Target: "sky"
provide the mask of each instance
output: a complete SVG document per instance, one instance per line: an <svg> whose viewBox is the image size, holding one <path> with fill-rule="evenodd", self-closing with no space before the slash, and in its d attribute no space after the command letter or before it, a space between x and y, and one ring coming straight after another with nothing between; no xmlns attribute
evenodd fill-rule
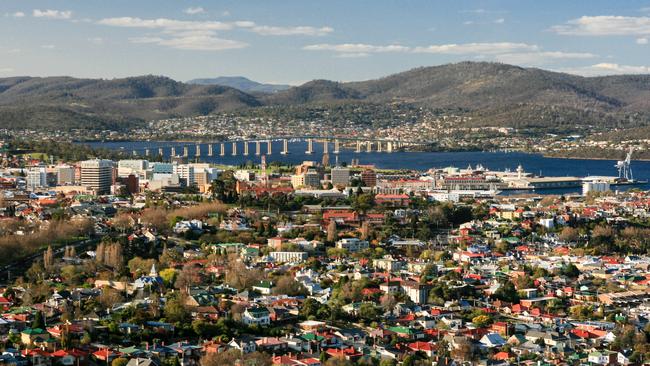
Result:
<svg viewBox="0 0 650 366"><path fill-rule="evenodd" d="M346 81L373 79L413 68L463 61L493 61L572 73L586 76L631 73L650 73L650 1L624 0L539 0L484 1L441 0L92 0L1 0L0 6L0 76L62 76L112 78L151 74L168 76L179 81L218 76L244 76L260 82L298 84L315 79Z"/></svg>

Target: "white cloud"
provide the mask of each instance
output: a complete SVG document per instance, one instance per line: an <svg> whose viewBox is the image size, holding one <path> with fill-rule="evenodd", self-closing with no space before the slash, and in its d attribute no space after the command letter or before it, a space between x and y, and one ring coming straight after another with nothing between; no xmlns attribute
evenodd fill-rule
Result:
<svg viewBox="0 0 650 366"><path fill-rule="evenodd" d="M571 20L564 24L551 27L551 30L559 34L566 35L591 36L614 35L650 35L650 17L610 16L583 16L579 18Z"/></svg>
<svg viewBox="0 0 650 366"><path fill-rule="evenodd" d="M411 53L449 55L458 55L479 60L492 60L520 65L537 66L555 63L562 60L575 59L595 59L598 55L582 52L543 51L539 46L532 44L504 42L494 42L492 43L476 43L456 44L436 45L412 47L397 44L387 45L375 45L359 43L333 44L316 44L304 46L302 50L313 51L325 51L334 52L336 57L346 58L365 57L373 54L386 53Z"/></svg>
<svg viewBox="0 0 650 366"><path fill-rule="evenodd" d="M481 14L496 14L507 13L507 11L503 10L490 10L482 8L477 8L479 9L466 10L460 11L460 13L464 13Z"/></svg>
<svg viewBox="0 0 650 366"><path fill-rule="evenodd" d="M642 37L644 38L640 38L636 39L636 43L640 45L644 45L648 44L648 38Z"/></svg>
<svg viewBox="0 0 650 366"><path fill-rule="evenodd" d="M155 37L137 37L129 38L129 41L133 43L144 43L155 44L176 49L186 50L209 51L219 51L223 50L244 48L248 46L246 43L233 40L223 39L214 35L202 34L191 35L170 37L169 38Z"/></svg>
<svg viewBox="0 0 650 366"><path fill-rule="evenodd" d="M273 26L254 26L250 29L254 32L260 35L269 36L289 36L294 35L317 36L323 36L328 34L334 31L334 29L330 27L320 27L320 28L308 26L283 27Z"/></svg>
<svg viewBox="0 0 650 366"><path fill-rule="evenodd" d="M500 42L494 43L477 43L455 44L433 45L422 47L415 47L412 52L419 53L446 54L453 54L457 55L466 54L497 54L518 52L527 51L536 51L540 48L538 46L522 43Z"/></svg>
<svg viewBox="0 0 650 366"><path fill-rule="evenodd" d="M56 48L56 46L52 44L47 44L45 45L41 45L41 48L51 50Z"/></svg>
<svg viewBox="0 0 650 366"><path fill-rule="evenodd" d="M322 27L302 26L284 27L259 25L251 21L235 21L231 22L209 21L187 21L164 18L152 19L143 19L135 17L120 17L116 18L109 18L98 20L99 24L117 27L160 29L170 32L183 31L220 31L231 30L237 28L248 29L260 35L286 36L293 35L322 36L330 33L334 31L332 27Z"/></svg>
<svg viewBox="0 0 650 366"><path fill-rule="evenodd" d="M72 12L68 10L64 11L58 10L54 10L50 9L44 10L34 9L32 13L33 16L38 18L59 19L70 19L72 16Z"/></svg>
<svg viewBox="0 0 650 366"><path fill-rule="evenodd" d="M501 18L494 20L494 23L497 24L503 24L505 23L505 19L504 18Z"/></svg>
<svg viewBox="0 0 650 366"><path fill-rule="evenodd" d="M189 7L185 9L184 10L183 12L187 14L192 15L198 14L205 13L205 9L202 7Z"/></svg>
<svg viewBox="0 0 650 366"><path fill-rule="evenodd" d="M99 20L98 23L104 25L118 27L136 28L157 29L176 30L180 31L185 30L229 30L233 28L232 24L216 21L186 21L163 18L153 19L143 19L135 17L120 17L116 18L107 18Z"/></svg>
<svg viewBox="0 0 650 366"><path fill-rule="evenodd" d="M235 40L225 39L218 36L217 32L239 29L247 30L264 36L282 36L299 35L318 36L328 34L334 30L329 27L318 28L309 26L279 27L259 25L251 21L234 21L230 22L210 21L189 21L164 18L152 19L145 19L134 17L118 17L98 20L98 24L115 27L134 28L156 30L159 34L148 34L143 36L133 37L128 40L134 43L150 43L173 48L187 50L198 50L213 51L248 47L247 43Z"/></svg>
<svg viewBox="0 0 650 366"><path fill-rule="evenodd" d="M4 74L11 73L15 70L13 68L5 67L0 67L0 74Z"/></svg>
<svg viewBox="0 0 650 366"><path fill-rule="evenodd" d="M303 47L304 50L313 51L332 51L344 54L364 54L365 57L370 53L404 52L409 52L410 48L405 46L397 45L376 46L376 45L363 44L357 43L359 44L320 44L310 45Z"/></svg>
<svg viewBox="0 0 650 366"><path fill-rule="evenodd" d="M104 43L104 39L100 37L92 37L87 40L91 43L98 45L100 45Z"/></svg>
<svg viewBox="0 0 650 366"><path fill-rule="evenodd" d="M26 16L26 14L25 13L21 11L17 11L10 15L16 18L21 18Z"/></svg>
<svg viewBox="0 0 650 366"><path fill-rule="evenodd" d="M624 65L613 63L601 63L593 65L577 68L569 68L558 70L561 71L585 76L610 75L633 74L650 74L650 66L640 66Z"/></svg>
<svg viewBox="0 0 650 366"><path fill-rule="evenodd" d="M358 52L360 53L343 53L337 54L333 57L338 58L362 58L370 56L370 54L368 53Z"/></svg>

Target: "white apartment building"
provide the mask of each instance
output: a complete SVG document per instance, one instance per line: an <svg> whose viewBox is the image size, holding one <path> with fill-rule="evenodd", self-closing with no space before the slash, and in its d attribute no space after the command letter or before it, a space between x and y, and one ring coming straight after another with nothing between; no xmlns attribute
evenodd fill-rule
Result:
<svg viewBox="0 0 650 366"><path fill-rule="evenodd" d="M113 160L94 159L81 162L81 185L92 188L94 190L99 194L109 194L111 188L113 177Z"/></svg>

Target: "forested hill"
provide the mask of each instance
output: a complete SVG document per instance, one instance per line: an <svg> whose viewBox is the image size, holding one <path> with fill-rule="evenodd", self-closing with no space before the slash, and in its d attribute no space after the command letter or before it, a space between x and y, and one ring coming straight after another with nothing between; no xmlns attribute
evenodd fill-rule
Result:
<svg viewBox="0 0 650 366"><path fill-rule="evenodd" d="M9 128L56 128L123 129L142 124L146 120L174 117L193 116L265 106L296 106L333 103L378 104L394 102L409 103L419 107L460 109L473 116L472 123L477 125L530 126L541 128L563 124L584 125L599 124L632 127L646 124L650 113L650 75L638 75L586 77L496 63L461 62L453 64L419 68L373 80L343 83L325 80L315 80L296 87L270 93L248 93L228 86L188 84L157 76L148 76L108 80L61 77L41 78L20 77L0 79L0 124Z"/></svg>
<svg viewBox="0 0 650 366"><path fill-rule="evenodd" d="M108 80L98 79L79 79L67 77L52 77L42 78L20 77L0 79L0 125L10 128L40 128L57 129L76 128L99 129L125 129L140 125L147 120L175 117L203 115L242 108L259 106L260 102L254 97L237 89L216 85L191 85L175 81L169 78L157 76L142 76L129 78Z"/></svg>

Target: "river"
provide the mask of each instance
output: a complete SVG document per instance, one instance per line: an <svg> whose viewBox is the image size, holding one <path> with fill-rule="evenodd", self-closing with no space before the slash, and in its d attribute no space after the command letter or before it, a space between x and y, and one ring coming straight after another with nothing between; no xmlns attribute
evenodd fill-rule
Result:
<svg viewBox="0 0 650 366"><path fill-rule="evenodd" d="M379 168L392 169L406 169L427 170L431 168L441 168L452 166L463 168L480 164L491 170L515 170L520 163L525 171L544 176L575 176L582 177L591 175L606 176L614 176L618 174L614 160L596 160L551 158L540 155L516 152L376 152L378 151L357 153L352 150L344 149L338 155L339 162L349 162L353 159L358 159L360 164L373 164ZM189 146L189 157L194 158L195 146L188 143L172 142L120 141L118 142L90 142L85 144L95 147L130 151L135 150L144 155L144 149L149 148L152 154L157 154L158 147L164 147L165 158L169 156L171 146L175 146L177 154L182 153L182 146ZM308 160L320 161L322 159L323 143L314 143L314 153L310 155L305 153L307 146L305 141L289 142L289 155L281 155L282 141L273 141L273 152L267 159L267 164L276 161L295 164ZM242 156L243 145L240 141L237 148L238 156L232 156L231 143L227 143L225 156L219 156L219 144L214 144L214 156L208 157L207 145L202 145L200 161L230 165L238 165L248 162L260 163L260 157L255 155L255 143L249 143L249 156ZM650 180L650 161L633 161L631 165L635 180ZM539 191L536 193L566 193L579 192L581 188ZM330 161L333 165L337 157L332 153L333 144L329 144ZM650 184L634 186L643 189L650 189ZM619 186L612 189L626 190L632 186ZM261 143L261 151L266 153L266 143Z"/></svg>

